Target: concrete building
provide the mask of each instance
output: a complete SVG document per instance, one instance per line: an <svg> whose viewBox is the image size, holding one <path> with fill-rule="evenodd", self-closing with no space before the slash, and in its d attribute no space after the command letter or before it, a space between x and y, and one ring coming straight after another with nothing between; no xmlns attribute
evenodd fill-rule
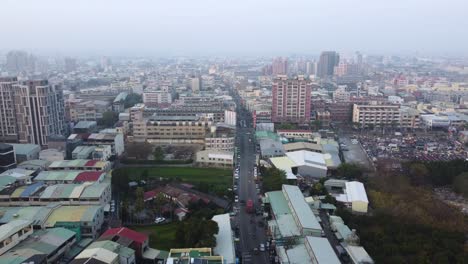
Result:
<svg viewBox="0 0 468 264"><path fill-rule="evenodd" d="M151 118L140 121L133 121L133 141L147 141L156 144L199 144L203 145L206 134L210 131L212 124L211 120L194 116L152 116Z"/></svg>
<svg viewBox="0 0 468 264"><path fill-rule="evenodd" d="M135 264L136 262L135 252L133 249L123 246L116 242L108 240L101 241L96 241L91 244L79 254L69 264L85 264L89 263L110 264L118 263L119 264Z"/></svg>
<svg viewBox="0 0 468 264"><path fill-rule="evenodd" d="M124 111L125 107L125 102L128 95L128 93L126 92L120 92L116 97L113 102L112 105L112 110L119 113Z"/></svg>
<svg viewBox="0 0 468 264"><path fill-rule="evenodd" d="M47 149L40 151L39 155L39 159L41 160L50 161L50 162L64 160L65 158L65 151L61 151L56 149L48 148L50 149Z"/></svg>
<svg viewBox="0 0 468 264"><path fill-rule="evenodd" d="M341 180L331 179L324 182L324 187L332 193L338 201L343 203L350 208L353 212L362 213L367 213L368 207L369 202L367 196L364 186L361 182L353 181L347 182L349 181Z"/></svg>
<svg viewBox="0 0 468 264"><path fill-rule="evenodd" d="M51 163L47 169L47 170L51 171L55 170L64 171L72 170L93 171L107 171L111 169L111 163L107 161L100 161L84 159L78 159L76 160L71 160L55 161Z"/></svg>
<svg viewBox="0 0 468 264"><path fill-rule="evenodd" d="M211 134L211 136L205 138L205 149L208 150L219 150L233 152L235 147L235 138L233 135L223 134L219 135L215 134Z"/></svg>
<svg viewBox="0 0 468 264"><path fill-rule="evenodd" d="M0 227L0 256L24 240L28 237L33 233L33 229L31 221L23 220L15 220L1 226Z"/></svg>
<svg viewBox="0 0 468 264"><path fill-rule="evenodd" d="M264 202L270 205L270 211L271 219L268 223L268 230L272 237L276 241L275 245L279 263L300 263L298 264L321 263L325 264L332 263L340 263L334 251L327 238L321 237L323 231L317 217L305 199L301 191L297 186L287 185L283 185L281 191L266 192Z"/></svg>
<svg viewBox="0 0 468 264"><path fill-rule="evenodd" d="M334 72L334 68L339 64L339 55L337 52L333 51L325 51L321 53L320 58L318 64L318 69L317 73L318 77L323 78L333 76Z"/></svg>
<svg viewBox="0 0 468 264"><path fill-rule="evenodd" d="M190 80L190 87L192 91L192 92L196 92L200 91L201 85L201 83L200 78L194 77L193 76Z"/></svg>
<svg viewBox="0 0 468 264"><path fill-rule="evenodd" d="M171 104L172 102L172 95L171 93L167 91L157 90L145 90L143 93L143 103L148 106L159 106L161 105L166 106Z"/></svg>
<svg viewBox="0 0 468 264"><path fill-rule="evenodd" d="M4 144L5 143L0 143L0 173L2 172L16 167L16 159L14 149L12 145Z"/></svg>
<svg viewBox="0 0 468 264"><path fill-rule="evenodd" d="M400 127L410 129L416 129L420 128L420 116L419 111L410 107L406 107L402 106L400 108L400 121L399 123Z"/></svg>
<svg viewBox="0 0 468 264"><path fill-rule="evenodd" d="M47 146L47 139L49 135L61 135L65 134L65 118L63 94L62 90L56 85L50 85L47 80L39 80L35 81L27 81L12 86L15 92L16 121L18 130L19 142L37 144L43 146Z"/></svg>
<svg viewBox="0 0 468 264"><path fill-rule="evenodd" d="M76 134L85 133L93 133L97 131L97 122L95 121L80 121L75 125L73 127L73 133L78 133Z"/></svg>
<svg viewBox="0 0 468 264"><path fill-rule="evenodd" d="M111 104L109 101L99 100L94 100L76 99L72 98L65 101L65 119L70 122L89 121L97 121L103 117L103 113L109 111L111 108Z"/></svg>
<svg viewBox="0 0 468 264"><path fill-rule="evenodd" d="M218 150L205 150L201 151L196 152L196 162L199 166L214 167L230 168L232 167L234 162L234 157L233 159L234 154L233 152Z"/></svg>
<svg viewBox="0 0 468 264"><path fill-rule="evenodd" d="M272 102L272 121L276 123L293 123L308 124L310 121L311 95L310 97L312 87L311 82L302 76L299 76L293 79L290 79L286 76L280 76L273 81L272 88L273 99Z"/></svg>
<svg viewBox="0 0 468 264"><path fill-rule="evenodd" d="M18 136L16 124L15 97L13 86L18 84L18 81L16 77L4 77L0 79L0 116L3 118L0 118L0 141L5 142L18 142Z"/></svg>
<svg viewBox="0 0 468 264"><path fill-rule="evenodd" d="M259 141L260 151L261 157L263 158L267 158L283 156L285 153L283 146L283 144L279 141L267 138Z"/></svg>
<svg viewBox="0 0 468 264"><path fill-rule="evenodd" d="M395 126L400 124L400 105L370 104L354 104L353 109L353 123L358 123L361 127L376 126Z"/></svg>
<svg viewBox="0 0 468 264"><path fill-rule="evenodd" d="M287 75L288 73L288 60L287 58L277 57L279 58L275 58L272 63L272 74L273 76L282 75Z"/></svg>
<svg viewBox="0 0 468 264"><path fill-rule="evenodd" d="M68 140L80 139L82 141L81 144L87 146L96 146L94 147L103 146L110 146L112 154L118 156L122 155L124 151L124 138L123 134L116 131L102 131L98 133L84 134L73 134L68 137Z"/></svg>
<svg viewBox="0 0 468 264"><path fill-rule="evenodd" d="M31 263L58 263L65 253L69 251L72 246L76 241L76 233L68 229L59 227L60 228L53 228L37 231L7 252L0 256L0 263L16 264Z"/></svg>
<svg viewBox="0 0 468 264"><path fill-rule="evenodd" d="M236 264L236 259L234 241L233 233L231 225L230 218L229 214L222 214L213 216L212 220L216 222L218 225L219 232L215 235L216 241L216 245L213 250L216 255L223 257L223 264Z"/></svg>
<svg viewBox="0 0 468 264"><path fill-rule="evenodd" d="M9 144L13 146L17 163L20 163L28 160L32 160L39 159L39 154L42 148L38 145L32 144Z"/></svg>
<svg viewBox="0 0 468 264"><path fill-rule="evenodd" d="M216 264L223 263L223 256L217 256L213 255L211 248L179 248L177 249L170 249L166 264L170 264L193 263Z"/></svg>

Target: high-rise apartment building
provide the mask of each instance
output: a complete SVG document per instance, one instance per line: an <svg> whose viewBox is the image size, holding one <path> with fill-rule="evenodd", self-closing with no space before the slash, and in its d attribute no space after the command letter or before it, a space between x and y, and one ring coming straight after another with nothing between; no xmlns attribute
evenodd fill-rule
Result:
<svg viewBox="0 0 468 264"><path fill-rule="evenodd" d="M288 62L287 58L278 57L280 58L274 58L272 65L272 72L273 76L280 75L286 75L288 72Z"/></svg>
<svg viewBox="0 0 468 264"><path fill-rule="evenodd" d="M6 58L7 59L6 63L6 67L7 71L11 74L14 74L25 71L29 71L31 72L35 70L36 66L36 58L31 54L26 53L28 52L22 51L11 51L7 53Z"/></svg>
<svg viewBox="0 0 468 264"><path fill-rule="evenodd" d="M16 123L14 93L13 86L18 84L17 77L4 77L0 79L0 141L5 142L17 142L18 139Z"/></svg>
<svg viewBox="0 0 468 264"><path fill-rule="evenodd" d="M318 68L317 75L322 78L331 76L333 75L335 66L337 66L339 62L339 55L337 52L333 51L325 51L321 53L318 65Z"/></svg>
<svg viewBox="0 0 468 264"><path fill-rule="evenodd" d="M192 91L195 92L201 91L200 90L200 78L194 77L193 76L190 80L190 86Z"/></svg>
<svg viewBox="0 0 468 264"><path fill-rule="evenodd" d="M42 146L47 146L47 137L50 135L61 135L65 134L64 107L63 92L58 86L49 84L47 80L36 80L32 81L27 81L13 85L15 100L15 106L18 138L20 143L27 143L38 144Z"/></svg>
<svg viewBox="0 0 468 264"><path fill-rule="evenodd" d="M273 81L272 88L273 97L272 104L272 121L276 123L281 123L285 122L294 123L308 124L310 120L311 96L311 92L312 86L311 82L302 76L298 76L295 78L289 78L283 75L278 77Z"/></svg>

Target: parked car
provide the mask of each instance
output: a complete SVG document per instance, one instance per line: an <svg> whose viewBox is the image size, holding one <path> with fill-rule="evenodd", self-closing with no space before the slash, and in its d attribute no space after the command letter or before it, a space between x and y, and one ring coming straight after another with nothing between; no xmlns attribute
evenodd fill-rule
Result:
<svg viewBox="0 0 468 264"><path fill-rule="evenodd" d="M163 217L157 217L154 222L157 224L161 223L165 221L165 218Z"/></svg>
<svg viewBox="0 0 468 264"><path fill-rule="evenodd" d="M259 250L262 252L266 251L265 250L265 246L262 242L259 247Z"/></svg>

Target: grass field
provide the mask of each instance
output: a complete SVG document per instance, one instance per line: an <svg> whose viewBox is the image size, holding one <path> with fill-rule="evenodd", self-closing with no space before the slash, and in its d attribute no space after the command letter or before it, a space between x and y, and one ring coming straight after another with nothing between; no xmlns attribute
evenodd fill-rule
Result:
<svg viewBox="0 0 468 264"><path fill-rule="evenodd" d="M142 175L143 171L147 170L149 178L158 178L160 177L168 179L173 178L178 178L185 182L194 184L201 183L220 185L230 186L232 183L232 170L209 168L203 168L181 167L147 167L133 168L128 168L123 168L120 170L125 170L128 174L132 180L136 180Z"/></svg>
<svg viewBox="0 0 468 264"><path fill-rule="evenodd" d="M180 222L174 222L162 225L144 226L134 226L128 227L136 231L147 234L149 237L149 246L156 249L169 251L172 248L177 248L176 238L175 238L177 226Z"/></svg>

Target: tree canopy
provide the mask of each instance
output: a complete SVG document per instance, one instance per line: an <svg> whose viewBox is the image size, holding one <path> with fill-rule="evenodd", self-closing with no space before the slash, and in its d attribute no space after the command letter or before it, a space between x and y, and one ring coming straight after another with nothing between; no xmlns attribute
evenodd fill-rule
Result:
<svg viewBox="0 0 468 264"><path fill-rule="evenodd" d="M353 163L343 163L338 166L337 171L339 177L344 178L349 180L353 180L358 179L358 180L362 179L363 174L364 170L363 169L360 165Z"/></svg>
<svg viewBox="0 0 468 264"><path fill-rule="evenodd" d="M132 94L128 94L124 102L124 108L128 108L132 107L137 104L140 103L142 103L142 96L138 94L134 93L130 93Z"/></svg>
<svg viewBox="0 0 468 264"><path fill-rule="evenodd" d="M131 143L128 143L125 147L126 152L128 157L133 157L137 159L141 159L146 160L151 153L152 149L152 147L149 143L145 142L135 142Z"/></svg>
<svg viewBox="0 0 468 264"><path fill-rule="evenodd" d="M118 120L118 113L112 111L108 111L103 113L103 117L97 121L97 124L101 126L108 127L113 127Z"/></svg>
<svg viewBox="0 0 468 264"><path fill-rule="evenodd" d="M212 247L216 246L216 238L213 236L218 233L219 229L218 225L215 221L194 217L190 217L185 221L181 222L177 227L176 234L176 239L179 243L179 247Z"/></svg>
<svg viewBox="0 0 468 264"><path fill-rule="evenodd" d="M263 187L266 192L271 191L281 190L282 186L282 185L287 183L286 174L283 170L280 170L276 168L266 168L262 167L260 168L261 172L263 181Z"/></svg>

